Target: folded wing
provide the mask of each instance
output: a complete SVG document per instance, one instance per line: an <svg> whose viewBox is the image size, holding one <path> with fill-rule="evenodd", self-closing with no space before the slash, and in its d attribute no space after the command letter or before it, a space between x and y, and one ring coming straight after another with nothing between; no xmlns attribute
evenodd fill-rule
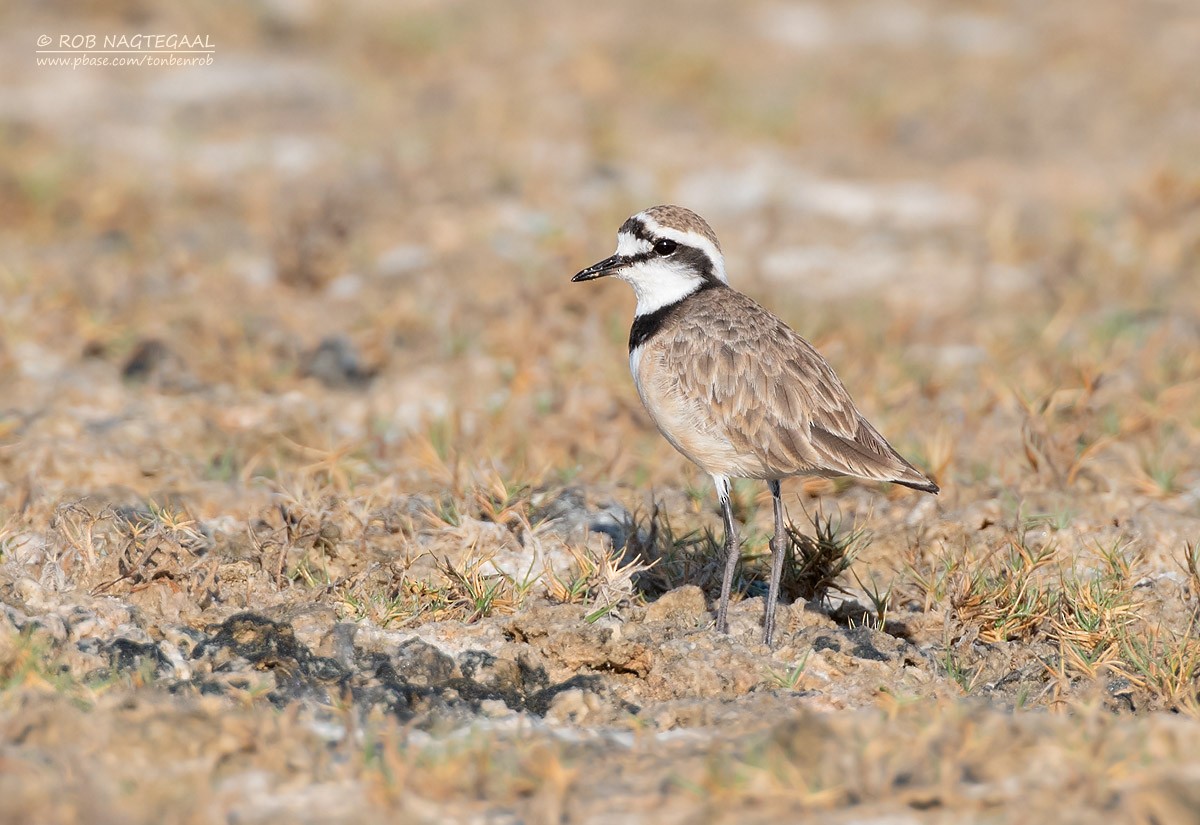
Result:
<svg viewBox="0 0 1200 825"><path fill-rule="evenodd" d="M795 475L845 475L897 483L935 493L938 487L899 455L861 414L833 369L810 344L764 308L734 290L717 290L670 332L661 354L665 371L678 377L677 391L691 403L703 408L713 429L721 431L738 452L756 457L765 478Z"/></svg>

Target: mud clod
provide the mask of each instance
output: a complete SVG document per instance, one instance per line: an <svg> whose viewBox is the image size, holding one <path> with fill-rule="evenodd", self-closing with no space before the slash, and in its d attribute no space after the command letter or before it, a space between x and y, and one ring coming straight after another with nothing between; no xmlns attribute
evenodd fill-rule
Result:
<svg viewBox="0 0 1200 825"><path fill-rule="evenodd" d="M686 585L665 593L647 607L645 617L646 623L662 623L671 627L681 629L692 629L703 626L713 620L707 609L705 594L700 588L694 585Z"/></svg>

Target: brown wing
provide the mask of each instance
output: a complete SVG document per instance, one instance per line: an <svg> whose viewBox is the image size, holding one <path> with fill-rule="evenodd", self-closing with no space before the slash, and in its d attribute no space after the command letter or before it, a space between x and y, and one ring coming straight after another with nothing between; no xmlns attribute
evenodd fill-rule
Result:
<svg viewBox="0 0 1200 825"><path fill-rule="evenodd" d="M898 454L859 412L838 376L812 345L751 299L731 289L711 289L695 296L696 305L670 330L662 352L663 366L678 377L678 391L689 399L704 405L714 427L721 429L738 452L752 454L762 463L765 478L804 474L847 475L899 483L933 491L937 488Z"/></svg>

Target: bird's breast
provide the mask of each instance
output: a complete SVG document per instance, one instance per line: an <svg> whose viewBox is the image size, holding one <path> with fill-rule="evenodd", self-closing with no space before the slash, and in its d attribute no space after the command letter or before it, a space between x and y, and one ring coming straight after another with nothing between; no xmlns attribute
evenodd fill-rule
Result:
<svg viewBox="0 0 1200 825"><path fill-rule="evenodd" d="M631 350L629 357L630 370L636 387L644 405L649 406L645 391L645 382L642 376L642 363L646 348L646 344L640 344Z"/></svg>
<svg viewBox="0 0 1200 825"><path fill-rule="evenodd" d="M757 476L762 472L755 456L743 454L734 447L725 429L714 415L714 410L704 399L692 397L682 391L679 379L663 361L661 349L649 342L630 351L631 372L643 404L660 433L680 452L708 473L729 473L738 477Z"/></svg>

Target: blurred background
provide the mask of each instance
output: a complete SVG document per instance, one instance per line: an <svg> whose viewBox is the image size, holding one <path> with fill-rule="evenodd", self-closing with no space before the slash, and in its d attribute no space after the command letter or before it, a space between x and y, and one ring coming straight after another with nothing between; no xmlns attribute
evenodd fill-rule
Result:
<svg viewBox="0 0 1200 825"><path fill-rule="evenodd" d="M0 819L7 821L610 821L637 808L658 822L787 820L799 806L907 821L1057 821L1065 810L1157 822L1193 821L1200 670L1200 18L1195 0L748 0L744 2L321 0L45 1L0 4L0 746ZM841 479L788 480L784 498L803 533L824 523L828 563L815 579L851 595L823 600L789 562L777 649L757 645L771 508L766 484L734 487L744 543L729 638L710 632L720 525L710 482L660 437L642 409L626 367L633 295L621 282L568 283L574 272L610 254L626 216L665 201L698 210L721 237L731 281L816 343L886 438L942 485L940 497ZM161 52L108 54L153 34L201 40L203 65L172 65ZM142 65L73 65L87 56Z"/></svg>

